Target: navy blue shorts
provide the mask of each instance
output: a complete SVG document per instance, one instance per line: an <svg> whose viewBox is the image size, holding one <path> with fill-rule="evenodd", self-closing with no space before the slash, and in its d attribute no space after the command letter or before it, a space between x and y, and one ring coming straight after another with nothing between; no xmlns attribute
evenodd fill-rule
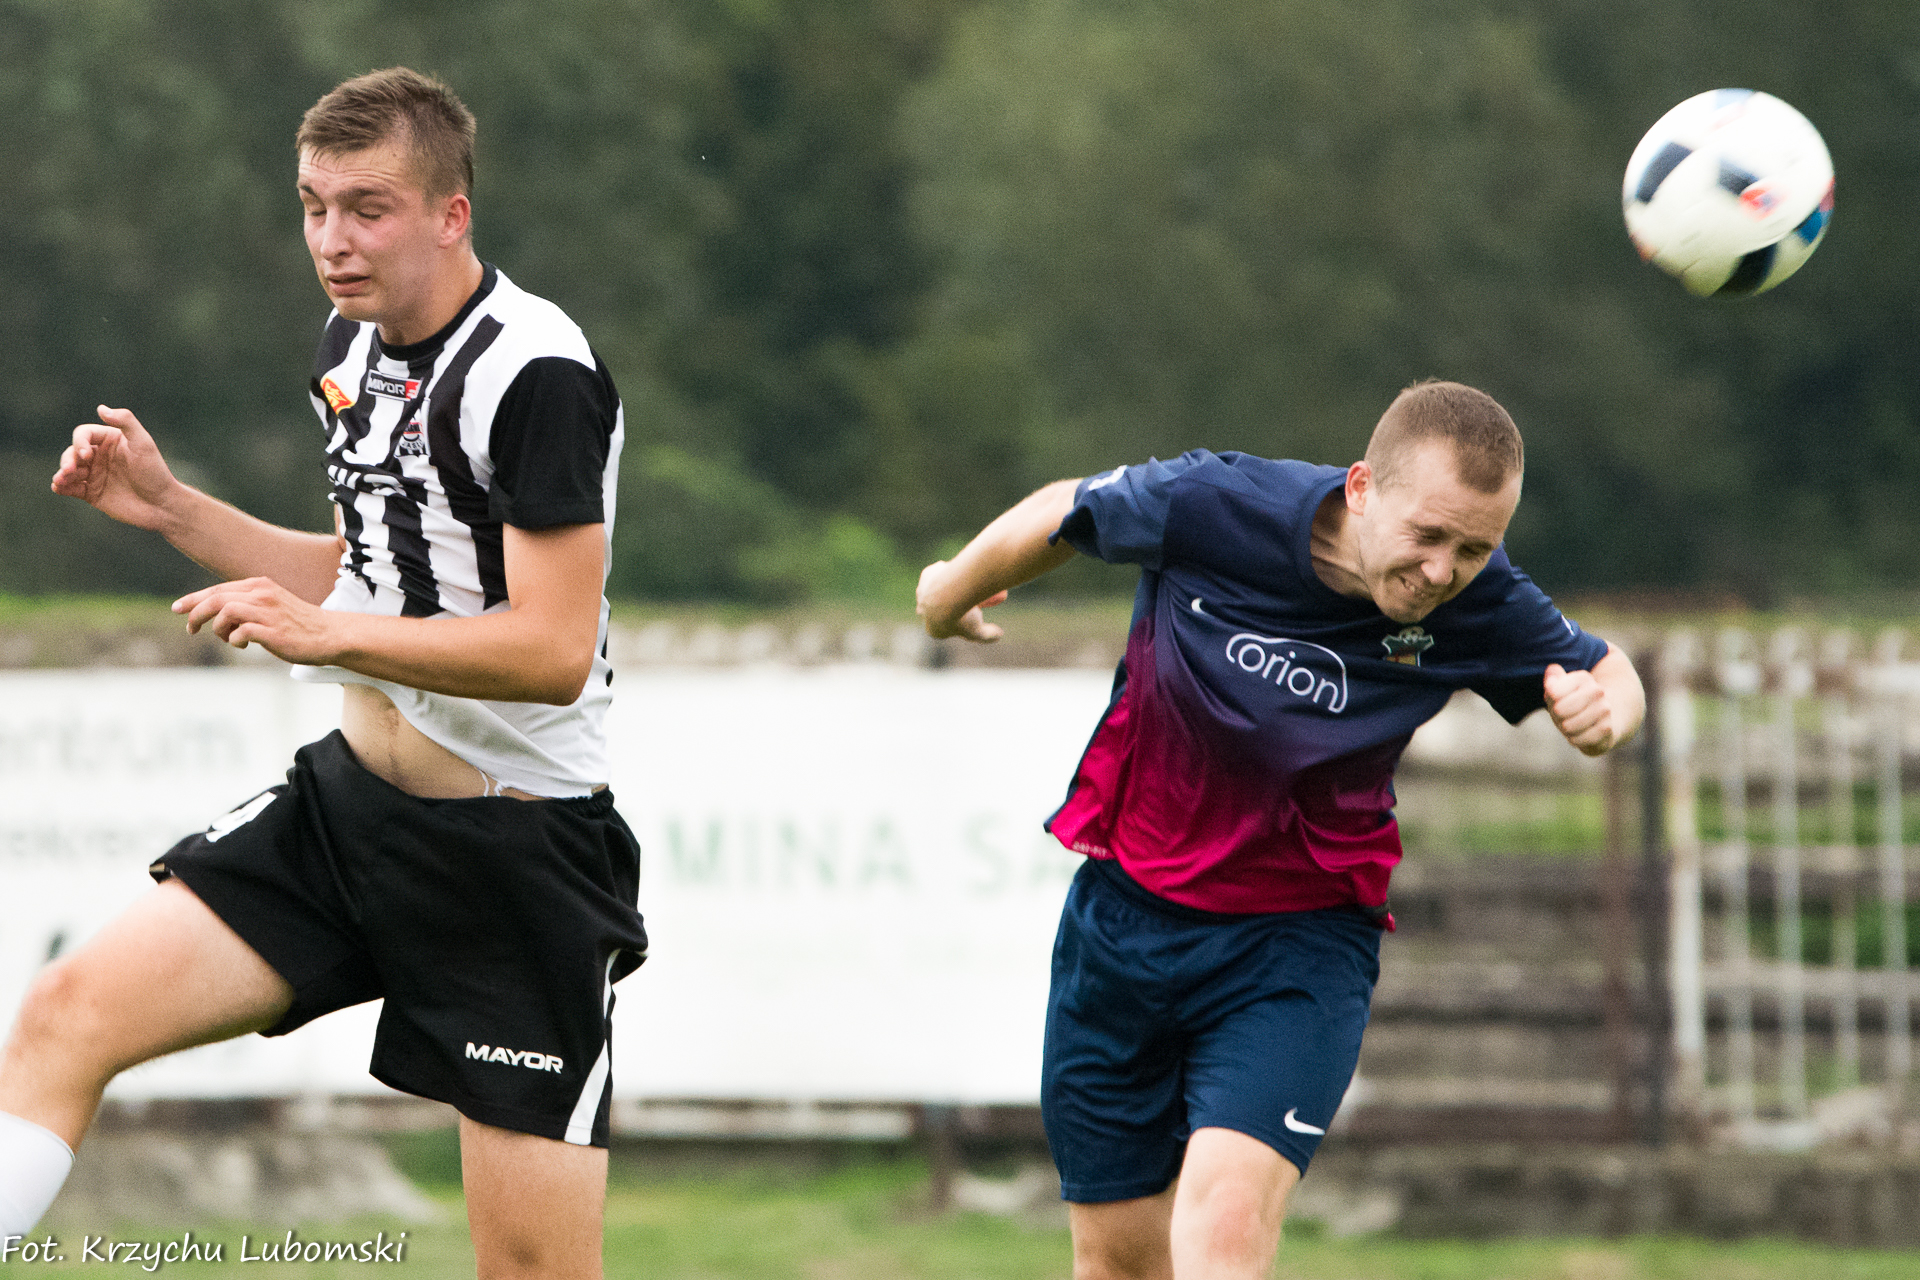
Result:
<svg viewBox="0 0 1920 1280"><path fill-rule="evenodd" d="M1381 924L1362 909L1349 907L1252 915L1211 913L1168 902L1140 887L1111 860L1089 859L1077 873L1066 901L1054 951L1043 1064L1042 1117L1066 1201L1096 1204L1155 1195L1176 1178L1188 1136L1199 1127L1223 1127L1257 1138L1304 1171L1352 1079L1377 977Z"/></svg>

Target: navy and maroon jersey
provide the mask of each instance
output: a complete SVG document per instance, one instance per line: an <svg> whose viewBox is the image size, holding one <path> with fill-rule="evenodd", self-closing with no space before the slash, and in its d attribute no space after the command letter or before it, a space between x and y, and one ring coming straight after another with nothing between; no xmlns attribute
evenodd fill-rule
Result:
<svg viewBox="0 0 1920 1280"><path fill-rule="evenodd" d="M1415 625L1397 624L1366 599L1342 596L1320 580L1310 560L1311 527L1318 507L1344 483L1344 468L1202 450L1089 478L1056 535L1086 554L1143 568L1134 618L1111 701L1076 770L1066 801L1046 825L1065 846L1092 857L1113 858L1141 885L1169 901L1218 912L1284 911L1385 903L1391 869L1402 857L1391 782L1395 765L1415 729L1438 713L1457 689L1473 689L1514 724L1543 705L1544 668L1591 669L1608 646L1569 621L1500 548L1466 589Z"/></svg>

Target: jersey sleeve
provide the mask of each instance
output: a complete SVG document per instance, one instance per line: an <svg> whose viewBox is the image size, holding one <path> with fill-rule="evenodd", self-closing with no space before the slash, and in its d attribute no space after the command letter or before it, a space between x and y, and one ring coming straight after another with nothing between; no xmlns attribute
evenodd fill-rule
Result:
<svg viewBox="0 0 1920 1280"><path fill-rule="evenodd" d="M1543 683L1546 666L1556 664L1567 670L1589 670L1608 654L1608 642L1588 633L1563 614L1526 574L1506 563L1503 571L1510 576L1505 593L1490 621L1496 640L1485 676L1469 685L1509 722L1516 724L1545 705Z"/></svg>
<svg viewBox="0 0 1920 1280"><path fill-rule="evenodd" d="M1199 450L1168 462L1153 460L1141 465L1127 465L1083 480L1076 491L1075 504L1049 542L1063 540L1080 552L1111 563L1135 563L1152 570L1161 570L1168 514L1175 480L1203 459Z"/></svg>
<svg viewBox="0 0 1920 1280"><path fill-rule="evenodd" d="M617 393L603 364L590 368L568 357L545 357L529 361L517 374L499 402L491 429L490 450L494 466L488 497L489 515L505 524L528 530L604 521L605 472L618 409Z"/></svg>

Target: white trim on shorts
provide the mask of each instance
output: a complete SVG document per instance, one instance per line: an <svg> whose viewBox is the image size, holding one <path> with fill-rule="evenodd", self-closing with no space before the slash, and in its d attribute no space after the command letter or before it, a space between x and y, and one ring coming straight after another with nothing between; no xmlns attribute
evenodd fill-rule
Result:
<svg viewBox="0 0 1920 1280"><path fill-rule="evenodd" d="M604 1040L600 1054L588 1074L579 1097L569 1119L564 1141L576 1145L591 1145L595 1120L610 1068L611 1045L609 1038ZM613 981L610 971L622 950L616 949L609 955L604 982L603 1021L610 1013L613 997Z"/></svg>

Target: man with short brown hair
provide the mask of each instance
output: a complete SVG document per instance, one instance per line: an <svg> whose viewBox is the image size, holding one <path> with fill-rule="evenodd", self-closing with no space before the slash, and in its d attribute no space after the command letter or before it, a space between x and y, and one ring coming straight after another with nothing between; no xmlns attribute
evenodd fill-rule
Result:
<svg viewBox="0 0 1920 1280"><path fill-rule="evenodd" d="M1399 393L1383 413L1370 438L1364 457L1377 484L1395 484L1423 442L1442 439L1452 446L1457 475L1468 487L1485 494L1497 493L1510 478L1524 473L1524 449L1520 433L1505 409L1488 394L1455 382L1429 380L1415 383Z"/></svg>
<svg viewBox="0 0 1920 1280"><path fill-rule="evenodd" d="M1353 1075L1377 970L1389 875L1401 854L1390 781L1411 732L1467 687L1515 722L1544 705L1567 741L1590 755L1612 750L1640 725L1645 697L1626 655L1575 627L1500 549L1521 488L1519 432L1491 397L1454 383L1422 383L1395 398L1363 460L1343 468L1202 451L1047 486L1003 514L954 557L923 570L916 604L930 635L991 642L1002 633L981 611L1078 552L1142 567L1134 620L1111 700L1047 829L1085 859L1069 892L1055 946L1042 1075L1042 1115L1071 1214L1075 1280L1252 1280L1270 1273L1289 1192L1306 1168Z"/></svg>
<svg viewBox="0 0 1920 1280"><path fill-rule="evenodd" d="M343 83L309 111L300 133L298 186L311 258L334 310L323 333L309 390L324 432L336 532L324 535L270 526L178 481L133 413L101 406L100 422L77 427L52 488L165 538L222 580L175 602L175 611L239 648L255 642L294 665L295 678L343 687L341 730L299 750L289 776L154 862L156 890L33 983L0 1062L0 1232L25 1232L49 1204L112 1076L152 1057L247 1032L280 1035L336 1008L385 997L370 1070L385 1083L456 1107L471 1229L481 1276L598 1276L608 1134L612 985L644 959L647 939L635 906L639 851L606 790L606 573L623 413L612 380L572 321L474 256L470 232L472 117L444 84L399 67Z"/></svg>
<svg viewBox="0 0 1920 1280"><path fill-rule="evenodd" d="M472 113L444 83L401 66L369 73L338 85L306 112L294 139L297 154L336 155L360 151L391 140L405 143L421 189L430 199L458 195L471 199L473 188L473 150L477 129Z"/></svg>

